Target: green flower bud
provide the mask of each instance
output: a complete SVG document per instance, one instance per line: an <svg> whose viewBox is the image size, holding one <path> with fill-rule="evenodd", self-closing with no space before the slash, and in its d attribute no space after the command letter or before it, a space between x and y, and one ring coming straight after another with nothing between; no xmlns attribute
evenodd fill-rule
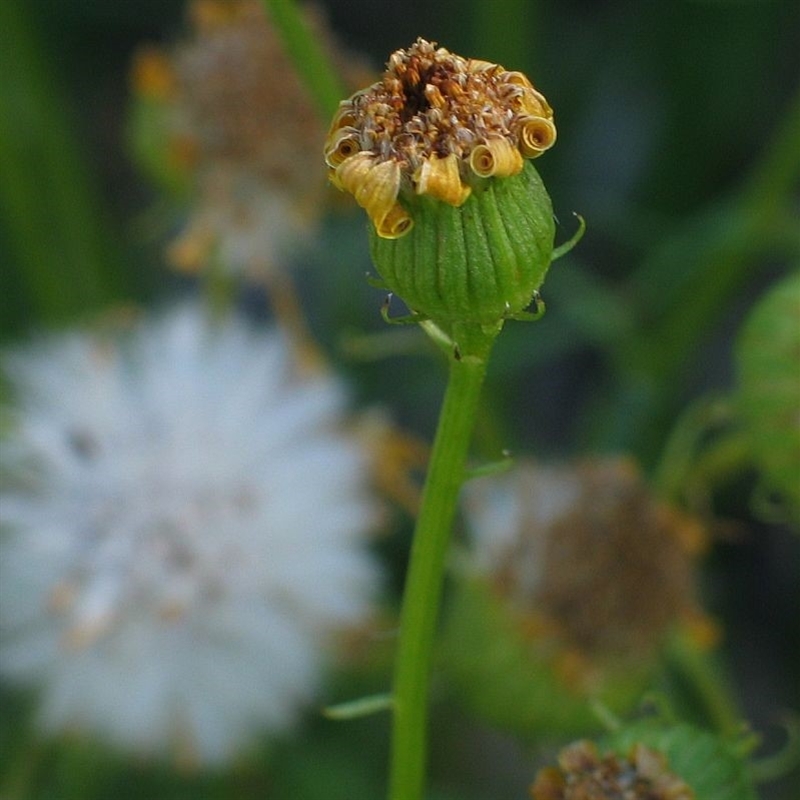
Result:
<svg viewBox="0 0 800 800"><path fill-rule="evenodd" d="M551 202L535 169L525 160L539 155L555 143L556 134L551 107L524 75L484 61L461 58L420 38L413 46L393 53L381 80L342 103L332 123L324 149L332 183L353 195L372 220L371 254L387 288L401 297L412 310L439 323L475 323L488 326L519 313L532 302L553 257L554 225Z"/></svg>
<svg viewBox="0 0 800 800"><path fill-rule="evenodd" d="M554 236L554 224L550 200L538 174L532 164L526 164L520 173L511 177L486 179L476 186L464 204L457 207L427 197L411 198L404 205L416 223L408 235L395 239L382 238L373 229L370 240L372 258L387 287L403 299L410 308L437 321L489 324L518 313L530 305L534 293L541 285L551 261Z"/></svg>

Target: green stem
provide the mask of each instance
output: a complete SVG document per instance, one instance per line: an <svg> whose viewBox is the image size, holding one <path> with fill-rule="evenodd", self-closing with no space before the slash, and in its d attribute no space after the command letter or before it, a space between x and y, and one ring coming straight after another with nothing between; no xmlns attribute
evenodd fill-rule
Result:
<svg viewBox="0 0 800 800"><path fill-rule="evenodd" d="M697 214L652 252L633 276L626 296L637 298L642 315L651 321L635 335L622 339L613 357L626 382L621 400L619 391L591 416L605 421L605 441L594 446L612 445L633 450L646 461L652 460L661 445L660 432L669 425L685 386L682 376L696 354L698 341L730 307L731 298L757 276L764 254L794 263L800 246L796 223L788 233L782 221L793 214L792 200L800 175L800 154L796 145L800 134L800 93L788 104L785 116L737 194Z"/></svg>
<svg viewBox="0 0 800 800"><path fill-rule="evenodd" d="M294 0L262 0L267 12L278 30L298 72L304 80L318 107L320 112L326 119L332 117L341 102L348 94L339 80L337 70L320 44L319 38L314 35L306 23L298 5Z"/></svg>
<svg viewBox="0 0 800 800"><path fill-rule="evenodd" d="M466 460L490 350L497 332L487 333L470 329L454 337L460 351L451 354L448 384L441 411L413 541L401 614L399 642L396 656L393 695L394 703L393 730L389 800L421 800L424 791L427 741L426 736L429 675L448 546L459 491L464 479Z"/></svg>
<svg viewBox="0 0 800 800"><path fill-rule="evenodd" d="M667 663L674 673L680 676L694 696L696 701L704 712L707 723L722 735L733 735L740 732L742 716L733 697L726 677L713 655L702 651L677 635L668 648Z"/></svg>
<svg viewBox="0 0 800 800"><path fill-rule="evenodd" d="M28 4L19 0L0 1L0 125L0 235L12 255L7 278L16 291L0 298L0 314L3 327L14 318L23 325L30 321L25 313L32 311L39 320L63 322L89 310L97 310L124 293L120 255L99 194L75 130L57 70L40 38Z"/></svg>

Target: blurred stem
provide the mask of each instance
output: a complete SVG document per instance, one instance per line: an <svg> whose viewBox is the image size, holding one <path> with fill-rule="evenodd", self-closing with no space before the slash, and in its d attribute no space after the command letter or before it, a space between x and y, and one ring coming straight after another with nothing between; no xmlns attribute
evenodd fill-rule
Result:
<svg viewBox="0 0 800 800"><path fill-rule="evenodd" d="M458 348L449 354L449 377L435 438L413 540L401 613L398 649L396 656L393 692L394 709L389 800L421 800L424 790L426 761L429 676L448 547L459 492L465 476L465 465L490 351L498 330L488 333L472 327L454 331Z"/></svg>
<svg viewBox="0 0 800 800"><path fill-rule="evenodd" d="M731 299L753 275L757 257L765 253L785 254L788 258L800 258L800 229L795 225L787 232L786 219L792 215L793 196L800 182L800 94L791 101L784 118L739 192L723 204L711 207L691 220L673 237L650 255L634 275L628 296L639 298L643 314L654 321L635 335L624 339L615 354L616 363L627 384L627 401L621 402L618 394L609 399L610 407L599 413L596 418L613 421L603 432L617 446L629 447L649 461L662 443L656 439L672 415L683 388L681 376L704 332L712 328L727 308Z"/></svg>
<svg viewBox="0 0 800 800"><path fill-rule="evenodd" d="M348 94L339 79L337 69L333 66L320 41L309 28L295 0L262 0L267 12L278 30L299 74L305 82L316 103L323 118L330 119L337 109L339 104Z"/></svg>
<svg viewBox="0 0 800 800"><path fill-rule="evenodd" d="M742 717L734 701L726 679L713 656L687 641L685 637L678 635L671 641L667 654L667 662L670 668L687 686L701 707L708 722L723 736L732 736L742 731Z"/></svg>
<svg viewBox="0 0 800 800"><path fill-rule="evenodd" d="M227 271L218 254L214 253L207 267L200 274L203 291L212 318L219 322L226 319L234 306L236 297L236 283L231 274Z"/></svg>
<svg viewBox="0 0 800 800"><path fill-rule="evenodd" d="M48 321L65 319L87 310L99 308L119 294L119 256L103 223L102 207L71 124L57 80L31 24L25 4L12 0L0 2L0 131L0 205L9 242L19 268L21 286L29 295L29 301L38 316Z"/></svg>
<svg viewBox="0 0 800 800"><path fill-rule="evenodd" d="M6 763L4 779L0 789L0 797L4 800L22 800L33 795L33 789L36 773L44 755L43 746L26 735L26 740L18 750L10 764Z"/></svg>
<svg viewBox="0 0 800 800"><path fill-rule="evenodd" d="M304 312L293 281L288 271L279 269L264 272L263 281L267 296L280 327L287 335L295 356L298 367L309 374L318 375L326 370L328 366L326 357L313 335Z"/></svg>

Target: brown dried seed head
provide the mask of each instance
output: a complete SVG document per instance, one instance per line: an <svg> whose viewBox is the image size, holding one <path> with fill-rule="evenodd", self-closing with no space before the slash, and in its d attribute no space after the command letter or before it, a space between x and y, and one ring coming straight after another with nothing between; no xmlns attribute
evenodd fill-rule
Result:
<svg viewBox="0 0 800 800"><path fill-rule="evenodd" d="M330 179L341 188L345 187L339 171L345 170L348 159L364 152L373 155L377 163L392 162L399 167L400 180L396 196L427 195L455 206L463 204L477 180L514 176L522 170L524 158L535 158L555 142L555 129L549 104L522 73L510 71L490 62L463 58L420 38L412 47L391 54L383 79L343 101L331 124L325 148L326 160L334 172ZM370 213L377 228L378 220Z"/></svg>
<svg viewBox="0 0 800 800"><path fill-rule="evenodd" d="M183 169L193 191L189 222L167 253L172 264L182 269L199 270L217 261L232 271L259 274L282 268L292 250L316 227L329 198L325 166L316 158L327 126L261 0L190 0L186 6L188 26L185 37L168 50L144 52L137 57L134 74L137 88L149 98L161 99L167 140L163 146L174 164ZM303 15L350 87L366 83L360 60L342 52L319 13L309 6ZM331 168L360 151L359 138L346 128L355 119L344 111L337 119L338 138L325 155Z"/></svg>
<svg viewBox="0 0 800 800"><path fill-rule="evenodd" d="M702 614L696 597L695 558L682 544L679 532L685 525L684 516L665 506L654 496L637 466L627 458L591 459L555 468L522 461L514 472L497 479L498 485L507 486L515 508L516 530L493 552L490 568L498 593L524 618L533 608L550 622L560 645L576 650L593 663L622 660L648 661L670 629ZM478 511L484 499L491 499L489 484L470 495ZM484 539L498 535L488 515L481 524Z"/></svg>
<svg viewBox="0 0 800 800"><path fill-rule="evenodd" d="M683 780L670 771L666 760L662 754L640 743L636 744L627 758L611 753L601 757L593 742L582 740L570 745L559 753L558 767L546 767L539 772L530 790L533 800L615 800L622 798L629 800L694 800L695 793Z"/></svg>

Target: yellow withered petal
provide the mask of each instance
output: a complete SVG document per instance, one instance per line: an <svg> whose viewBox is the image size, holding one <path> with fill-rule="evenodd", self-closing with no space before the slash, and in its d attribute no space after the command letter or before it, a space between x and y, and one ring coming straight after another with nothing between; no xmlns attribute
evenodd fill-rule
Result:
<svg viewBox="0 0 800 800"><path fill-rule="evenodd" d="M551 120L536 116L525 115L519 118L518 123L519 148L523 156L527 158L534 158L551 147L556 142L556 128Z"/></svg>
<svg viewBox="0 0 800 800"><path fill-rule="evenodd" d="M159 101L168 101L174 97L177 87L177 78L167 53L161 51L154 46L145 46L135 53L131 73L131 79L134 91L140 96Z"/></svg>
<svg viewBox="0 0 800 800"><path fill-rule="evenodd" d="M522 169L524 163L521 153L506 137L492 137L482 144L477 145L471 152L469 161L470 167L475 174L485 178L493 176L502 177L508 177L519 173Z"/></svg>
<svg viewBox="0 0 800 800"><path fill-rule="evenodd" d="M495 63L479 59L467 59L467 68L468 72L473 73L493 71L498 71L502 68Z"/></svg>
<svg viewBox="0 0 800 800"><path fill-rule="evenodd" d="M380 224L376 226L376 231L379 236L386 239L396 239L409 232L413 226L413 221L409 215L399 203L395 202L394 206L388 212Z"/></svg>
<svg viewBox="0 0 800 800"><path fill-rule="evenodd" d="M219 0L193 0L188 6L188 15L194 27L200 31L214 31L228 24L244 11L242 5L223 2Z"/></svg>
<svg viewBox="0 0 800 800"><path fill-rule="evenodd" d="M198 273L206 262L214 247L215 240L214 233L209 227L202 225L195 225L182 233L179 237L168 246L166 255L168 263L177 271L189 274Z"/></svg>
<svg viewBox="0 0 800 800"><path fill-rule="evenodd" d="M358 117L349 100L345 100L340 103L338 108L331 123L329 137L338 129L347 126L351 126L358 121Z"/></svg>
<svg viewBox="0 0 800 800"><path fill-rule="evenodd" d="M541 109L541 112L535 116L541 116L552 121L553 117L553 110L542 93L532 87L529 93Z"/></svg>
<svg viewBox="0 0 800 800"><path fill-rule="evenodd" d="M529 79L522 72L516 71L509 71L502 74L502 77L506 83L519 85L531 89L532 85Z"/></svg>
<svg viewBox="0 0 800 800"><path fill-rule="evenodd" d="M338 167L342 162L361 151L358 132L354 127L345 126L340 128L331 134L326 142L325 155L325 160L328 166L334 168Z"/></svg>
<svg viewBox="0 0 800 800"><path fill-rule="evenodd" d="M471 191L470 187L463 185L459 173L459 158L452 153L443 158L434 155L424 160L415 177L416 189L417 194L421 195L425 194L454 206L459 206L465 202Z"/></svg>
<svg viewBox="0 0 800 800"><path fill-rule="evenodd" d="M520 112L526 115L547 118L552 118L552 113L546 103L543 104L534 92L529 91L524 93L518 98L517 107Z"/></svg>
<svg viewBox="0 0 800 800"><path fill-rule="evenodd" d="M411 219L397 202L401 179L401 169L399 164L393 160L376 163L376 158L373 154L361 152L343 161L336 169L336 179L341 188L353 194L355 201L366 210L379 234L385 238L396 238L411 229Z"/></svg>

